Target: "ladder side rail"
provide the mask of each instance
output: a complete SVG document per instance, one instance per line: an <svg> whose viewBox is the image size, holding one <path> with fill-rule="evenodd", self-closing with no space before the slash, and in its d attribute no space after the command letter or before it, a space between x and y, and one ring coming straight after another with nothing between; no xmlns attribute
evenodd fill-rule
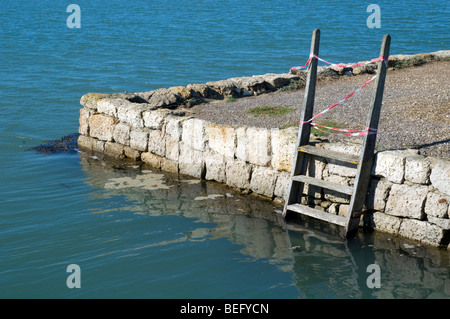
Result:
<svg viewBox="0 0 450 319"><path fill-rule="evenodd" d="M305 183L293 182L292 178L293 176L306 173L306 154L298 152L298 147L309 143L311 129L310 125L300 124L298 132L297 143L295 151L293 166L292 167L288 190L283 211L283 217L286 217L287 211L287 206L291 204L300 202L304 184ZM317 71L318 59L314 58L309 63L307 78L301 114L300 123L307 121L313 116ZM319 28L313 31L312 37L310 53L316 56L319 54L320 32Z"/></svg>
<svg viewBox="0 0 450 319"><path fill-rule="evenodd" d="M371 169L372 169L377 134L364 135L360 158L355 179L353 195L351 199L347 215L347 226L344 232L344 236L350 236L358 229L360 220L360 214L354 214L361 211L364 204L369 183ZM387 67L386 62L389 56L390 44L391 36L386 34L383 38L380 54L384 59L378 63L377 72L377 76L368 116L366 126L371 128L378 129L378 126L382 103Z"/></svg>

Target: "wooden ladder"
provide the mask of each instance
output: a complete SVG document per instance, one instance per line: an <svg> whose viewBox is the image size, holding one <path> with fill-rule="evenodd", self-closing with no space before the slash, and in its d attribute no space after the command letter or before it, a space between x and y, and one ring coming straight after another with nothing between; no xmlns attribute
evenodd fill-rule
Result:
<svg viewBox="0 0 450 319"><path fill-rule="evenodd" d="M376 141L376 134L364 135L361 151L359 156L318 148L310 143L311 126L307 123L304 125L300 124L298 133L297 144L287 196L282 214L286 218L289 212L293 212L308 216L344 227L344 237L354 236L358 229L369 182L373 160ZM342 193L350 196L350 202L346 217L332 214L301 204L301 198L305 184L312 185ZM355 178L354 186L348 186L312 177L307 175L307 164L312 156L329 159L348 165L356 166L357 171ZM384 59L378 63L374 91L366 124L367 128L377 129L378 125L383 95L387 66L385 62L389 56L390 36L384 35L380 55ZM314 58L310 62L308 71L300 123L304 123L313 117L313 113L318 59ZM312 36L311 53L315 56L319 56L320 30L315 29Z"/></svg>

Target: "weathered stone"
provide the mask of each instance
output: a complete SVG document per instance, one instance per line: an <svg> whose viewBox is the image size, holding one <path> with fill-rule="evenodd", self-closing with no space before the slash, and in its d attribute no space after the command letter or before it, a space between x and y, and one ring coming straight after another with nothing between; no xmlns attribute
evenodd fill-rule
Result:
<svg viewBox="0 0 450 319"><path fill-rule="evenodd" d="M327 212L334 215L337 215L339 211L339 205L337 203L333 203L328 207Z"/></svg>
<svg viewBox="0 0 450 319"><path fill-rule="evenodd" d="M200 119L190 118L192 119L185 120L182 125L182 140L184 144L198 151L204 151L206 142L205 131L206 122Z"/></svg>
<svg viewBox="0 0 450 319"><path fill-rule="evenodd" d="M206 85L215 91L219 94L223 96L229 96L234 94L236 87L233 81L226 79L228 80L221 80L217 81L207 82Z"/></svg>
<svg viewBox="0 0 450 319"><path fill-rule="evenodd" d="M271 148L272 156L271 165L274 169L283 171L290 172L292 168L296 148L297 136L297 132L296 128L289 128L287 129L271 129Z"/></svg>
<svg viewBox="0 0 450 319"><path fill-rule="evenodd" d="M113 134L113 140L121 144L128 146L130 145L130 126L124 123L120 122L115 126Z"/></svg>
<svg viewBox="0 0 450 319"><path fill-rule="evenodd" d="M250 180L252 169L251 165L246 164L244 161L227 161L226 166L226 172L227 184L232 187L243 189L249 189L250 185Z"/></svg>
<svg viewBox="0 0 450 319"><path fill-rule="evenodd" d="M124 153L127 158L130 158L136 160L136 161L140 159L141 152L138 151L128 146L124 146Z"/></svg>
<svg viewBox="0 0 450 319"><path fill-rule="evenodd" d="M254 167L250 183L250 187L255 193L263 195L271 198L273 195L276 182L278 176L278 172L269 167Z"/></svg>
<svg viewBox="0 0 450 319"><path fill-rule="evenodd" d="M427 196L426 202L425 205L425 212L428 218L431 216L433 217L444 218L448 217L449 199L447 198L442 194L434 192L429 192Z"/></svg>
<svg viewBox="0 0 450 319"><path fill-rule="evenodd" d="M114 127L115 129L115 119L109 116L104 115L100 114L96 114L89 117L90 136L98 139L104 141L112 141L113 137Z"/></svg>
<svg viewBox="0 0 450 319"><path fill-rule="evenodd" d="M127 101L127 103L121 104L117 109L117 116L120 121L131 125L131 127L136 128L142 128L144 127L144 123L142 117L142 113L145 109L145 107L140 104L132 103Z"/></svg>
<svg viewBox="0 0 450 319"><path fill-rule="evenodd" d="M220 125L212 124L206 127L206 137L208 141L209 146L212 150L221 155L225 156L229 158L234 158L236 141L235 129L231 127L224 126Z"/></svg>
<svg viewBox="0 0 450 319"><path fill-rule="evenodd" d="M348 204L350 201L350 196L340 193L339 192L327 189L323 189L324 198L329 201L344 204ZM344 185L349 185L349 181L348 178L337 175L324 175L324 180Z"/></svg>
<svg viewBox="0 0 450 319"><path fill-rule="evenodd" d="M247 142L246 146L247 154L247 161L253 164L261 166L267 166L270 162L272 158L271 155L271 151L270 130L263 128L250 127L246 129L247 137Z"/></svg>
<svg viewBox="0 0 450 319"><path fill-rule="evenodd" d="M188 84L186 89L190 89L194 96L198 96L204 98L210 97L209 96L209 87L205 84Z"/></svg>
<svg viewBox="0 0 450 319"><path fill-rule="evenodd" d="M419 185L410 186L406 185L393 184L391 188L386 207L385 212L388 214L395 216L412 218L417 219L423 219L424 215L424 206L426 197L429 189L425 186Z"/></svg>
<svg viewBox="0 0 450 319"><path fill-rule="evenodd" d="M287 194L288 190L290 177L290 173L282 171L280 171L278 176L275 187L274 191L274 195L281 198L286 199Z"/></svg>
<svg viewBox="0 0 450 319"><path fill-rule="evenodd" d="M141 159L143 162L148 164L158 169L162 167L161 166L162 157L159 156L151 153L149 152L145 152L141 153Z"/></svg>
<svg viewBox="0 0 450 319"><path fill-rule="evenodd" d="M179 141L170 136L171 135L166 134L165 137L165 157L170 160L173 161L178 161L179 157Z"/></svg>
<svg viewBox="0 0 450 319"><path fill-rule="evenodd" d="M215 151L211 151L206 153L205 158L205 167L206 171L205 178L207 180L214 180L218 182L224 183L226 180L226 164L225 160L224 155L213 152Z"/></svg>
<svg viewBox="0 0 450 319"><path fill-rule="evenodd" d="M92 150L93 148L93 144L97 139L90 137L91 136L80 135L77 142L80 149Z"/></svg>
<svg viewBox="0 0 450 319"><path fill-rule="evenodd" d="M193 148L189 145L183 142L180 142L179 168L179 173L199 178L203 178L204 172L204 161L202 152Z"/></svg>
<svg viewBox="0 0 450 319"><path fill-rule="evenodd" d="M104 149L105 142L89 136L80 135L78 138L78 147L82 149L85 149L96 152L103 153Z"/></svg>
<svg viewBox="0 0 450 319"><path fill-rule="evenodd" d="M266 85L266 87L271 90L274 90L282 87L288 85L291 81L295 80L299 80L299 76L298 75L290 74L291 73L278 74L268 73L261 76L265 79Z"/></svg>
<svg viewBox="0 0 450 319"><path fill-rule="evenodd" d="M430 216L428 216L428 222L429 222L436 225L445 230L450 230L450 219L446 218L441 218Z"/></svg>
<svg viewBox="0 0 450 319"><path fill-rule="evenodd" d="M431 184L442 193L447 194L445 195L450 195L450 161L439 160L437 162L432 169L430 177Z"/></svg>
<svg viewBox="0 0 450 319"><path fill-rule="evenodd" d="M147 151L148 141L148 137L149 133L144 131L132 130L130 132L130 147L140 151Z"/></svg>
<svg viewBox="0 0 450 319"><path fill-rule="evenodd" d="M447 245L448 243L449 236L446 236L445 230L438 226L433 224L426 221L422 221L411 219L403 219L399 231L399 235L409 238L412 238L425 243L436 246L441 245Z"/></svg>
<svg viewBox="0 0 450 319"><path fill-rule="evenodd" d="M85 108L81 108L80 111L79 124L79 128L78 132L83 135L89 135L89 118L91 114L90 113L89 109Z"/></svg>
<svg viewBox="0 0 450 319"><path fill-rule="evenodd" d="M348 211L350 205L346 204L342 204L339 206L338 215L345 217L347 217Z"/></svg>
<svg viewBox="0 0 450 319"><path fill-rule="evenodd" d="M97 111L113 117L117 117L117 109L123 102L124 104L124 100L118 99L104 98L106 99L102 99L98 100L97 105Z"/></svg>
<svg viewBox="0 0 450 319"><path fill-rule="evenodd" d="M392 183L384 179L374 179L376 178L370 180L369 184L368 193L366 196L366 200L365 204L368 209L379 210L384 210L386 205L387 198L392 185Z"/></svg>
<svg viewBox="0 0 450 319"><path fill-rule="evenodd" d="M170 115L165 119L166 123L164 130L165 128L165 133L169 135L174 139L178 141L181 139L182 135L182 123L184 119L184 118L176 116L170 116Z"/></svg>
<svg viewBox="0 0 450 319"><path fill-rule="evenodd" d="M192 98L192 93L190 89L186 87L181 86L178 86L174 87L168 88L176 95L182 96L180 97L185 100Z"/></svg>
<svg viewBox="0 0 450 319"><path fill-rule="evenodd" d="M168 110L153 110L151 111L145 111L142 113L142 117L144 122L144 126L155 130L161 130L162 127L164 122L164 119L170 114Z"/></svg>
<svg viewBox="0 0 450 319"><path fill-rule="evenodd" d="M166 158L163 158L161 162L161 169L168 172L178 173L178 163L177 161L173 161Z"/></svg>
<svg viewBox="0 0 450 319"><path fill-rule="evenodd" d="M236 135L236 145L235 156L238 160L243 161L247 161L248 155L247 143L248 143L246 128L247 127L239 127L235 129Z"/></svg>
<svg viewBox="0 0 450 319"><path fill-rule="evenodd" d="M375 156L375 160L372 171L372 175L376 176L380 176L384 177L390 181L396 183L403 183L404 179L404 170L405 165L406 157L417 154L418 150L398 150L396 151L387 151L377 152Z"/></svg>
<svg viewBox="0 0 450 319"><path fill-rule="evenodd" d="M158 108L162 107L167 108L173 108L177 106L181 101L181 96L177 94L175 94L172 90L164 88L160 88L160 89L155 90L148 100L149 107Z"/></svg>
<svg viewBox="0 0 450 319"><path fill-rule="evenodd" d="M375 229L377 229L381 231L393 234L398 234L402 220L401 218L392 216L384 213L382 212L374 212L372 216Z"/></svg>
<svg viewBox="0 0 450 319"><path fill-rule="evenodd" d="M125 157L124 152L124 145L122 145L118 143L110 142L106 142L104 146L104 153L105 155L114 157L119 159L123 159Z"/></svg>
<svg viewBox="0 0 450 319"><path fill-rule="evenodd" d="M111 97L111 95L109 94L95 93L88 93L84 95L83 95L80 100L80 104L87 108L91 109L92 110L96 110L97 108L97 102L102 99Z"/></svg>
<svg viewBox="0 0 450 319"><path fill-rule="evenodd" d="M159 130L153 130L149 132L148 143L148 151L150 152L158 155L164 157L166 153L166 142L163 133Z"/></svg>
<svg viewBox="0 0 450 319"><path fill-rule="evenodd" d="M424 156L418 155L414 155L412 156L407 156L405 163L405 180L415 183L421 184L425 184L429 183L429 178L431 166L429 161Z"/></svg>

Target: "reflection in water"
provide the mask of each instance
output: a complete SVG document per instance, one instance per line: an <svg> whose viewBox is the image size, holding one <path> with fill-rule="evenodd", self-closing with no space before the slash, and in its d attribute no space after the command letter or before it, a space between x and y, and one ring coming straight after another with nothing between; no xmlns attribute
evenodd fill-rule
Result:
<svg viewBox="0 0 450 319"><path fill-rule="evenodd" d="M178 216L198 220L199 227L180 234L175 238L128 249L127 253L132 254L143 248L163 246L178 242L212 240L223 238L242 247L240 252L253 258L265 260L293 277L296 284L299 298L450 298L450 263L449 252L421 245L413 241L397 238L378 232L366 233L360 232L357 238L350 240L341 239L342 228L302 217L286 223L271 202L243 194L218 183L195 180L138 166L134 163L127 164L103 161L82 152L80 156L83 169L87 174L86 182L101 191L92 194L99 197L124 196L134 205L120 209L147 216ZM380 266L381 288L369 288L367 282L371 272L366 269L372 263ZM94 213L112 212L102 208Z"/></svg>

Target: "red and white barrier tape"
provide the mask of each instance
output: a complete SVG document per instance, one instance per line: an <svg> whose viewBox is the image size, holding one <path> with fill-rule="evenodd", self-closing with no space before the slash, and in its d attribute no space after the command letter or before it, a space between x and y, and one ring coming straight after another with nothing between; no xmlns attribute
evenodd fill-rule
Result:
<svg viewBox="0 0 450 319"><path fill-rule="evenodd" d="M338 105L343 103L344 101L348 99L352 96L358 92L367 85L371 82L376 78L376 75L375 75L358 88L343 99L336 103L330 106L326 109L322 111L313 117L309 120L305 122L301 122L300 124L308 123L311 122L318 117L324 114Z"/></svg>
<svg viewBox="0 0 450 319"><path fill-rule="evenodd" d="M367 127L363 130L355 130L345 129L335 128L317 124L315 123L307 123L318 130L326 133L330 133L334 135L355 136L369 135L373 134L377 134L377 130L373 128ZM336 133L328 132L322 129L322 128L330 130L338 131L340 133Z"/></svg>
<svg viewBox="0 0 450 319"><path fill-rule="evenodd" d="M370 61L364 62L360 62L355 64L349 65L347 65L332 63L318 57L318 56L311 53L308 60L307 61L303 66L292 67L291 70L292 71L304 68L309 64L312 58L316 58L321 61L330 65L333 65L344 68L353 68L357 66L369 64L374 63L381 61L384 61L387 66L388 60L380 56L377 58Z"/></svg>

